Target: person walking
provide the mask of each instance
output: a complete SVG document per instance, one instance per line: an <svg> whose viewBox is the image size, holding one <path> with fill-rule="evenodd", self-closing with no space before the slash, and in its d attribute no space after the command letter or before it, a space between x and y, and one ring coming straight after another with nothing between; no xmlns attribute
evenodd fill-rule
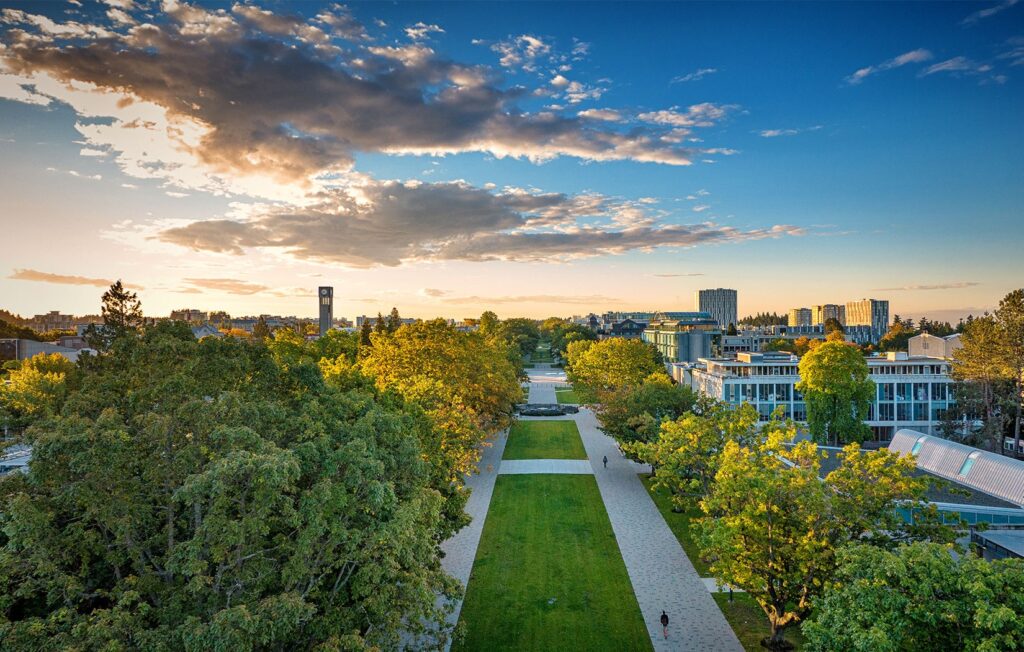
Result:
<svg viewBox="0 0 1024 652"><path fill-rule="evenodd" d="M667 629L669 622L669 618L666 612L665 613L664 609L660 617L660 622L663 628L663 634L665 639L669 638L668 637L668 633Z"/></svg>
<svg viewBox="0 0 1024 652"><path fill-rule="evenodd" d="M603 458L603 464L605 469L607 468L608 460L607 456L605 455Z"/></svg>

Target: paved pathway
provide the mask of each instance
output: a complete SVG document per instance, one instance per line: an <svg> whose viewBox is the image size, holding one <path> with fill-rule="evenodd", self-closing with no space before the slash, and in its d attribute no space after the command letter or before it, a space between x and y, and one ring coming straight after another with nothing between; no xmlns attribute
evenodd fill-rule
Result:
<svg viewBox="0 0 1024 652"><path fill-rule="evenodd" d="M644 487L637 474L649 468L622 457L614 441L599 430L596 418L590 410L582 409L573 418L577 423L638 602L656 651L685 650L742 652L742 646ZM664 608L670 617L669 639L664 640L658 618ZM607 469L602 468L602 459L607 454L609 461Z"/></svg>
<svg viewBox="0 0 1024 652"><path fill-rule="evenodd" d="M503 460L499 469L499 474L594 474L589 460L549 459L530 459L528 460Z"/></svg>
<svg viewBox="0 0 1024 652"><path fill-rule="evenodd" d="M566 384L566 377L563 369L553 367L547 363L541 363L534 368L527 370L529 378L529 391L527 402L531 404L556 404L557 400L555 392L555 388Z"/></svg>

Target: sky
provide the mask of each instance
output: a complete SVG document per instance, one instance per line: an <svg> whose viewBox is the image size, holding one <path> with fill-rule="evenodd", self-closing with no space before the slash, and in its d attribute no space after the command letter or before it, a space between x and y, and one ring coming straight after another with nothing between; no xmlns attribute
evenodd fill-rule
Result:
<svg viewBox="0 0 1024 652"><path fill-rule="evenodd" d="M490 308L503 317L583 314L611 310L689 310L697 288L735 287L741 315L870 297L890 300L892 314L953 320L990 309L1024 277L1024 2L712 3L188 3L171 0L0 4L0 306L26 316L47 311L96 313L103 288L116 278L136 289L149 316L187 307L241 314L316 314L316 286L335 287L335 316L371 315L398 307L404 316L472 317Z"/></svg>

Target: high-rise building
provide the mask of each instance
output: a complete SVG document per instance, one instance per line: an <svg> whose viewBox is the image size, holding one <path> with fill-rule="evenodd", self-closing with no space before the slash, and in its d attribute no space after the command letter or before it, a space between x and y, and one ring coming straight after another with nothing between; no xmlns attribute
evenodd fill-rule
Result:
<svg viewBox="0 0 1024 652"><path fill-rule="evenodd" d="M199 322L199 323L207 321L208 317L208 313L198 309L180 309L178 310L172 310L170 314L170 318L172 321Z"/></svg>
<svg viewBox="0 0 1024 652"><path fill-rule="evenodd" d="M697 311L710 313L717 322L722 330L726 330L730 325L734 326L738 324L737 301L737 291L733 289L716 288L699 290L695 293L695 307Z"/></svg>
<svg viewBox="0 0 1024 652"><path fill-rule="evenodd" d="M812 325L822 325L830 319L835 319L842 325L845 319L845 307L835 304L824 304L822 305L816 305L812 306Z"/></svg>
<svg viewBox="0 0 1024 652"><path fill-rule="evenodd" d="M846 325L853 326L867 326L871 328L872 341L878 342L888 330L889 324L889 304L888 300L862 299L858 301L851 301L846 303Z"/></svg>
<svg viewBox="0 0 1024 652"><path fill-rule="evenodd" d="M321 286L319 289L319 332L322 337L331 329L333 322L333 287L327 286Z"/></svg>
<svg viewBox="0 0 1024 652"><path fill-rule="evenodd" d="M788 326L793 327L812 326L812 311L808 308L794 308L789 311Z"/></svg>

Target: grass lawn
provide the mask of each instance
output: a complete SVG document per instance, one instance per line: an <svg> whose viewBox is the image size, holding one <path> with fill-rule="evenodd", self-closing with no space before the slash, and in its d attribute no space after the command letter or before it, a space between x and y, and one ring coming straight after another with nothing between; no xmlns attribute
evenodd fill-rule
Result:
<svg viewBox="0 0 1024 652"><path fill-rule="evenodd" d="M712 594L745 650L752 651L763 651L760 641L770 633L767 618L760 606L746 593L735 593L733 603L729 605L727 592ZM676 537L698 573L702 577L712 576L707 563L701 559L690 526L692 520L701 516L699 508L690 508L680 513L673 512L668 492L664 490L654 491L651 487L651 479L645 474L641 474L641 479L668 525ZM799 649L804 641L798 626L787 630L786 638Z"/></svg>
<svg viewBox="0 0 1024 652"><path fill-rule="evenodd" d="M553 359L549 350L539 348L530 355L531 362L552 362Z"/></svg>
<svg viewBox="0 0 1024 652"><path fill-rule="evenodd" d="M500 475L497 481L461 613L460 624L466 635L451 648L456 651L499 650L651 650L650 641L593 475Z"/></svg>
<svg viewBox="0 0 1024 652"><path fill-rule="evenodd" d="M749 595L742 593L734 593L733 604L729 603L728 593L714 593L713 597L745 649L750 652L762 652L766 649L759 642L770 634L766 616L760 606ZM786 640L795 645L798 651L806 643L798 626L792 626L786 632Z"/></svg>
<svg viewBox="0 0 1024 652"><path fill-rule="evenodd" d="M519 420L511 428L502 459L511 460L534 459L587 459L586 453L576 423L571 420L564 419L560 420Z"/></svg>
<svg viewBox="0 0 1024 652"><path fill-rule="evenodd" d="M559 404L579 404L579 399L574 389L556 389L556 399Z"/></svg>

